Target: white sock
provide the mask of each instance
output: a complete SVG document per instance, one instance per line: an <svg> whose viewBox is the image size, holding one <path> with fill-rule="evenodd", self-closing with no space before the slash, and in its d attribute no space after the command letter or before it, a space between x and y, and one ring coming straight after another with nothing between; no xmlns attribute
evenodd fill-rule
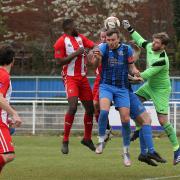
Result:
<svg viewBox="0 0 180 180"><path fill-rule="evenodd" d="M126 153L130 152L129 151L129 146L124 146L123 148L123 152Z"/></svg>
<svg viewBox="0 0 180 180"><path fill-rule="evenodd" d="M99 136L99 141L98 139L99 143L105 142L104 141L105 136Z"/></svg>

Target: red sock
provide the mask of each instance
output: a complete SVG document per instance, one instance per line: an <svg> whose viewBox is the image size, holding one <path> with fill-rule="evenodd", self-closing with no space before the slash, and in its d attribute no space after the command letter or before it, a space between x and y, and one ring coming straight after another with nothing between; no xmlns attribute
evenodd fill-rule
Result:
<svg viewBox="0 0 180 180"><path fill-rule="evenodd" d="M84 130L85 128L84 133L84 139L89 140L91 139L92 132L93 122L93 115L87 115L85 112L84 119Z"/></svg>
<svg viewBox="0 0 180 180"><path fill-rule="evenodd" d="M1 172L3 168L6 163L2 155L0 153L0 172Z"/></svg>
<svg viewBox="0 0 180 180"><path fill-rule="evenodd" d="M67 113L65 116L64 129L64 136L63 141L68 141L69 140L69 136L72 125L74 119L74 115L71 115Z"/></svg>

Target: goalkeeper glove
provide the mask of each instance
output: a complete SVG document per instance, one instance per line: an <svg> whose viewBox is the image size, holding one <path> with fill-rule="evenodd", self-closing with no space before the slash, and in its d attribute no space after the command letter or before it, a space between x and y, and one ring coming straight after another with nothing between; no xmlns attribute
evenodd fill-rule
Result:
<svg viewBox="0 0 180 180"><path fill-rule="evenodd" d="M128 20L124 20L123 19L122 24L125 30L126 29L128 31L130 32L128 33L133 33L134 31L134 30L131 26Z"/></svg>

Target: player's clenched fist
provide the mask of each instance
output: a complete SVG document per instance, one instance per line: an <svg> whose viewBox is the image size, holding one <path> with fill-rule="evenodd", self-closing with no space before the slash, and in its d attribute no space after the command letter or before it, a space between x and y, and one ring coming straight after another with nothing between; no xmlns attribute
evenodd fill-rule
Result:
<svg viewBox="0 0 180 180"><path fill-rule="evenodd" d="M124 20L123 19L122 24L124 28L125 29L129 31L131 34L134 30L131 26L128 20Z"/></svg>
<svg viewBox="0 0 180 180"><path fill-rule="evenodd" d="M122 24L125 30L126 29L127 29L131 26L128 20L124 20L123 19Z"/></svg>

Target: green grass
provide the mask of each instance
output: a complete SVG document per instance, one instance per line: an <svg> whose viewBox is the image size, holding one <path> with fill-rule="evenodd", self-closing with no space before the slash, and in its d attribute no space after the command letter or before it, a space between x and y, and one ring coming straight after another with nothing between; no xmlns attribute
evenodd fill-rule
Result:
<svg viewBox="0 0 180 180"><path fill-rule="evenodd" d="M179 176L179 177L172 179L180 179L180 169L180 165L174 166L172 165L172 161L173 155L171 146L167 138L154 139L155 146L157 150L162 156L166 158L168 162L165 164L161 164L157 167L152 167L138 161L137 159L139 151L138 141L132 143L131 148L131 152L132 166L128 168L123 166L122 161L121 154L122 150L121 145L121 138L116 137L111 140L106 147L102 155L97 155L91 151L87 148L80 144L81 137L72 137L69 145L70 149L70 153L67 155L62 155L60 151L60 142L59 137L55 136L15 136L13 137L16 150L16 160L8 164L4 168L0 179L9 180L133 180L151 178L156 177L160 177ZM96 137L94 137L94 141L97 141Z"/></svg>

